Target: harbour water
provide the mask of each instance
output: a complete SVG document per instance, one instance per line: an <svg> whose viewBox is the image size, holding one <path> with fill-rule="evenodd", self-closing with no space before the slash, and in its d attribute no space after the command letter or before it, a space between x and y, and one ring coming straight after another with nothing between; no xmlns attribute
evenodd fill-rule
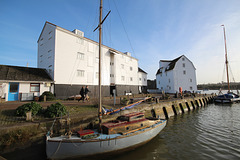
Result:
<svg viewBox="0 0 240 160"><path fill-rule="evenodd" d="M207 106L170 118L167 125L159 135L151 141L145 145L132 151L126 152L121 154L102 157L83 158L79 158L79 160L92 160L96 159L101 160L124 160L128 159L149 160L174 160L178 159L211 160L223 160L227 159L236 160L240 159L240 103L229 105L219 105L211 104ZM41 144L23 150L19 150L13 153L3 155L4 158L9 159L45 159L45 147Z"/></svg>

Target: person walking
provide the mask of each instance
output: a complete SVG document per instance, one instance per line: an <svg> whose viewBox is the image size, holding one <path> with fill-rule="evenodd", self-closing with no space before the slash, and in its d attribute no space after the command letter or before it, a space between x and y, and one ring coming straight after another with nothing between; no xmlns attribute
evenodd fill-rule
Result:
<svg viewBox="0 0 240 160"><path fill-rule="evenodd" d="M80 93L81 97L78 101L79 102L81 100L83 100L84 103L85 95L85 91L84 87L82 87L79 93Z"/></svg>
<svg viewBox="0 0 240 160"><path fill-rule="evenodd" d="M88 102L89 100L89 95L87 94L91 91L87 88L89 87L87 85L85 88L85 98Z"/></svg>

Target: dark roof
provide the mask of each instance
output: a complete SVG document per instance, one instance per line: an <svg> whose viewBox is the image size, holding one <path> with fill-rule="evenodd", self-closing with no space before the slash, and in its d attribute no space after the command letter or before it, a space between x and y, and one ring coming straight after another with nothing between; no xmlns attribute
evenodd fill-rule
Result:
<svg viewBox="0 0 240 160"><path fill-rule="evenodd" d="M142 72L146 74L148 73L142 70L142 69L138 67L138 72Z"/></svg>
<svg viewBox="0 0 240 160"><path fill-rule="evenodd" d="M172 70L173 69L174 69L176 62L184 55L181 55L181 56L173 60L159 60L162 62L168 62L169 63L165 70L165 72L168 71ZM157 71L156 75L157 75L161 73L162 73L162 68L159 68Z"/></svg>
<svg viewBox="0 0 240 160"><path fill-rule="evenodd" d="M171 61L167 61L170 62L168 66L165 71L168 71L174 69L176 63L183 55Z"/></svg>
<svg viewBox="0 0 240 160"><path fill-rule="evenodd" d="M159 70L158 68L156 75L160 74L161 73L162 73L160 68Z"/></svg>
<svg viewBox="0 0 240 160"><path fill-rule="evenodd" d="M34 68L26 67L12 66L4 65L0 65L0 80L6 80L23 81L53 81L50 76L47 72L46 69Z"/></svg>

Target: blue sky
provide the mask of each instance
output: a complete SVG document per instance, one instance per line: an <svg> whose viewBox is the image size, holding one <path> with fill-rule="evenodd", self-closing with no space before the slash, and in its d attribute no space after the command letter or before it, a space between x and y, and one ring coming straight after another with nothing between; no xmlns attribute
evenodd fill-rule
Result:
<svg viewBox="0 0 240 160"><path fill-rule="evenodd" d="M148 73L148 79L155 79L155 75L159 65L159 60L169 60L174 59L184 54L193 62L196 68L197 80L197 84L208 83L215 83L227 80L223 78L224 68L224 45L222 24L226 26L227 43L230 65L235 81L240 82L240 15L240 0L103 0L104 10L104 16L110 9L112 12L104 23L103 36L103 44L123 52L131 52L132 56L139 60L139 66ZM85 33L85 37L98 41L98 32L93 32L98 22L98 12L99 0L43 0L39 1L35 0L0 0L0 64L23 66L37 67L37 41L45 22L48 21L69 30L79 29Z"/></svg>

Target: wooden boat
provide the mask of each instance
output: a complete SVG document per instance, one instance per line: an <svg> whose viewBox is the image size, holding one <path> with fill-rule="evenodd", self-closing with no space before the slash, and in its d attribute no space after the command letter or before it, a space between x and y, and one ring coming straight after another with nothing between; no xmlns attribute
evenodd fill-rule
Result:
<svg viewBox="0 0 240 160"><path fill-rule="evenodd" d="M104 123L102 123L102 119L103 111L102 113L101 94L101 26L103 22L101 19L102 11L102 0L100 0L100 15L99 26L96 28L99 28L99 102L98 106L99 128L95 130L80 130L73 133L69 132L68 135L64 135L57 137L52 137L49 131L46 137L46 154L48 159L63 159L79 157L96 155L101 154L110 153L123 151L135 148L146 143L156 136L166 125L167 121L155 118L146 119L143 113L133 113L125 115L119 116L116 120ZM126 107L127 109L132 107L133 105ZM104 20L107 18L105 16Z"/></svg>
<svg viewBox="0 0 240 160"><path fill-rule="evenodd" d="M226 26L222 25L224 34L225 50L225 57L226 73L227 77L228 91L226 94L222 94L222 93L220 90L221 95L220 93L217 97L214 98L214 102L217 103L229 103L240 102L240 100L239 95L236 94L230 91L229 75L228 69L229 65L228 67L227 49L226 40L225 27Z"/></svg>
<svg viewBox="0 0 240 160"><path fill-rule="evenodd" d="M137 147L146 143L156 136L165 126L167 121L155 118L151 119L146 119L143 113L131 113L133 114L123 115L119 117L114 121L107 122L101 124L102 132L98 132L97 130L87 130L79 131L69 137L68 135L64 136L57 137L53 137L47 136L46 145L46 154L49 159L63 159L70 158L87 156L91 156L101 154L111 153L129 150Z"/></svg>

